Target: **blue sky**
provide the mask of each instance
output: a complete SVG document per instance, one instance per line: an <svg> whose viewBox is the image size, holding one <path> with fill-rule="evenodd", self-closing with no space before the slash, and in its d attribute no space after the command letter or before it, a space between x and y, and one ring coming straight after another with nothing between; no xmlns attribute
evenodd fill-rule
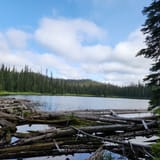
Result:
<svg viewBox="0 0 160 160"><path fill-rule="evenodd" d="M144 41L145 37L140 31L141 27L145 20L145 16L143 16L141 12L144 7L149 5L150 1L148 0L0 0L0 55L1 57L0 62L11 66L15 65L18 68L28 65L36 71L45 71L46 67L51 72L53 72L54 77L69 78L76 79L85 78L122 85L124 85L141 81L144 77L147 74L150 62L142 57L135 58L136 52L145 46Z"/></svg>

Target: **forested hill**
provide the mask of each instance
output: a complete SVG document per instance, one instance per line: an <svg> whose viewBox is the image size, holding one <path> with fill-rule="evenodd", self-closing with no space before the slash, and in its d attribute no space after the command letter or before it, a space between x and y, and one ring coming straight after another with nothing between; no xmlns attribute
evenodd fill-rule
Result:
<svg viewBox="0 0 160 160"><path fill-rule="evenodd" d="M95 96L114 97L118 97L139 98L146 98L150 97L150 89L145 86L140 84L122 87L109 84L102 83L86 79L84 80L70 80L53 78L52 73L50 77L43 75L40 73L31 72L33 71L27 67L27 66L19 72L14 68L10 68L4 65L0 65L0 91L19 92L35 92L44 94L63 95L69 94L80 95L91 95Z"/></svg>

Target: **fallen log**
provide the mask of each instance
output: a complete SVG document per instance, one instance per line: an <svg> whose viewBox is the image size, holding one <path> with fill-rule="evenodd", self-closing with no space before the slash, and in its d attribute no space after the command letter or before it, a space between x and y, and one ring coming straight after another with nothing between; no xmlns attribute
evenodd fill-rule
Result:
<svg viewBox="0 0 160 160"><path fill-rule="evenodd" d="M128 132L121 134L121 133L116 135L110 136L108 137L114 137L117 138L115 137L123 139L125 138L129 139L133 138L137 136L141 136L150 137L158 133L158 129L154 128L149 130L145 130L141 131L143 130L138 131L134 131Z"/></svg>
<svg viewBox="0 0 160 160"><path fill-rule="evenodd" d="M2 127L1 131L0 135L1 134L0 144L1 146L4 145L9 144L11 141L11 133L14 133L16 130L16 125L4 119L0 119L0 126Z"/></svg>
<svg viewBox="0 0 160 160"><path fill-rule="evenodd" d="M0 119L0 126L6 128L7 128L14 131L16 130L16 125L15 124L8 121L4 119Z"/></svg>
<svg viewBox="0 0 160 160"><path fill-rule="evenodd" d="M32 116L33 119L60 119L65 116L70 115L69 113L61 112L49 112L41 111L37 111L37 114Z"/></svg>
<svg viewBox="0 0 160 160"><path fill-rule="evenodd" d="M102 160L103 158L104 150L103 146L100 146L95 152L95 153L85 160Z"/></svg>
<svg viewBox="0 0 160 160"><path fill-rule="evenodd" d="M13 122L18 120L18 117L17 116L6 113L5 113L1 111L0 112L0 116L1 120L3 117L5 119Z"/></svg>
<svg viewBox="0 0 160 160"><path fill-rule="evenodd" d="M123 120L115 119L108 117L95 116L89 115L75 115L75 117L77 117L81 119L92 120L93 121L97 121L109 123L113 123L116 124L114 123L119 124L127 124L129 123L125 120L126 121Z"/></svg>
<svg viewBox="0 0 160 160"><path fill-rule="evenodd" d="M74 110L70 112L65 112L68 113L74 113L72 114L76 113L80 114L84 114L89 115L87 114L94 115L110 115L111 111L110 113L110 109L88 109L90 110L86 109L88 110L75 110L74 112ZM112 112L113 110L116 114L120 115L118 114L129 114L144 113L148 113L148 110L144 109L126 109L128 110L122 109L112 109Z"/></svg>
<svg viewBox="0 0 160 160"><path fill-rule="evenodd" d="M91 144L87 144L69 145L63 145L63 142L57 142L60 148L60 150L58 149L57 148L54 142L48 142L46 143L42 142L44 143L39 143L30 145L20 146L14 146L6 148L2 148L0 151L0 159L9 158L26 157L40 156L45 155L52 155L52 156L68 154L77 153L92 152L96 150L99 146L100 145Z"/></svg>
<svg viewBox="0 0 160 160"><path fill-rule="evenodd" d="M80 151L84 152L94 151L101 146L104 142L110 144L114 143L116 146L113 145L105 147L112 150L117 149L120 153L120 148L126 147L125 148L129 157L137 158L135 152L144 156L144 154L149 155L150 153L150 147L146 146L140 146L123 140L139 135L151 136L152 134L157 133L157 127L159 122L156 116L128 118L122 117L119 114L143 113L148 111L144 110L113 110L110 112L110 110L92 110L61 112L53 113L55 112L47 112L37 111L31 107L33 107L30 101L11 99L7 99L5 100L0 100L0 127L1 125L0 132L1 139L0 154L0 159L6 158L23 157L30 157L44 155L61 155L71 153L76 153ZM17 125L21 125L23 124L53 124L54 126L59 125L64 128L53 128L48 130L42 131L31 131L28 133L16 133L15 128ZM20 138L19 140L10 144L11 136L14 136ZM9 132L5 131L5 128L9 128L12 132ZM16 126L12 129L12 125ZM69 127L65 127L69 125L73 125ZM112 112L113 116L109 115Z"/></svg>
<svg viewBox="0 0 160 160"><path fill-rule="evenodd" d="M142 123L142 121L146 120L148 122L152 120L156 120L157 118L158 117L154 116L140 117L142 118L138 117L130 118L126 117L116 116L106 116L103 118L109 118L111 120L118 120L130 122L138 123Z"/></svg>
<svg viewBox="0 0 160 160"><path fill-rule="evenodd" d="M128 141L129 142L122 141L111 139L109 139L105 137L105 138L89 134L74 127L72 128L78 131L78 132L93 138L102 139L100 140L107 141L113 143L117 143L119 145L125 145L125 147L130 147L132 152L132 156L133 155L135 160L137 159L137 155L135 151L135 150L140 152L139 150L141 147L142 151L141 149L141 154L142 152L145 157L146 153L149 157L153 158L152 154L151 153L151 147L149 145L135 144ZM98 160L96 159L100 158L100 152L98 152L99 154L97 155L96 153L92 158L94 159L95 158L95 160ZM95 157L96 155L98 157ZM137 149L138 147L138 150Z"/></svg>
<svg viewBox="0 0 160 160"><path fill-rule="evenodd" d="M52 124L59 125L67 126L73 121L70 119L66 119L54 120L50 120L36 119L27 119L29 118L25 119L21 122L21 125L28 124L50 124L54 125Z"/></svg>
<svg viewBox="0 0 160 160"><path fill-rule="evenodd" d="M145 127L141 124L137 124L139 125L108 125L96 126L82 127L78 129L80 130L89 133L94 134L92 133L101 132L105 132L105 135L112 135L116 130L131 131L135 131L143 129ZM68 136L76 135L77 133L77 131L76 130L72 128L67 128L69 129L55 129L53 132L49 133L48 134L46 129L46 134L40 135L25 139L22 139L17 142L17 144L22 145L36 142L40 140L50 138L54 138ZM148 123L148 125L151 129L153 127L158 124L155 122L152 122Z"/></svg>

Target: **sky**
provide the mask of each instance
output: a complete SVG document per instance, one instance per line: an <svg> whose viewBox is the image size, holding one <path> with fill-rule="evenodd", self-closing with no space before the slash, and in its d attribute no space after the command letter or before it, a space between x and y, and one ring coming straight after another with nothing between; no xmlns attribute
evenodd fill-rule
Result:
<svg viewBox="0 0 160 160"><path fill-rule="evenodd" d="M144 42L145 40L145 35L140 31L144 23L146 18L142 13L143 8L149 5L152 1L148 0L0 0L0 64L4 64L11 67L14 66L19 70L27 64L34 72L41 72L45 74L47 69L47 74L57 78L74 79L90 79L102 82L115 84L118 85L128 85L134 83L142 82L146 74L148 74L151 62L143 57L136 57L137 52L141 49L146 47Z"/></svg>

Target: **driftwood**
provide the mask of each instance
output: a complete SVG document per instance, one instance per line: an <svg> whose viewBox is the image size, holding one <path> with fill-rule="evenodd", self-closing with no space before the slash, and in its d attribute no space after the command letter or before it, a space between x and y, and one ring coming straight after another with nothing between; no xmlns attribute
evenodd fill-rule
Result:
<svg viewBox="0 0 160 160"><path fill-rule="evenodd" d="M101 109L92 109L88 110L88 109L86 110L78 110L72 111L72 113L76 113L84 115L84 114L89 115L111 115L111 111L111 110L109 110L105 109L107 110ZM112 110L113 111L117 114L119 115L120 114L130 114L134 113L132 114L143 113L148 113L148 111L144 109L139 109L141 110L135 109L128 110L120 109L116 109ZM67 113L69 112L64 112Z"/></svg>
<svg viewBox="0 0 160 160"><path fill-rule="evenodd" d="M22 152L8 152L8 154L4 153L0 154L0 158L2 159L6 158L5 159L16 157L33 157L46 156L50 155L54 156L61 155L67 155L77 153L90 153L95 151L98 146L92 145L94 146L90 145L66 145L61 147L65 148L59 152L57 148L53 148L54 144L52 142L51 144L47 144L39 145L39 150L26 150L26 147L25 149L24 147ZM37 148L37 146L33 146L36 148Z"/></svg>
<svg viewBox="0 0 160 160"><path fill-rule="evenodd" d="M143 129L143 124L136 125L122 125L116 124L118 125L108 125L96 126L82 127L78 129L80 130L89 133L94 134L92 133L101 132L105 132L105 135L112 135L114 131L118 130L129 131L135 131ZM51 132L47 133L47 131L41 135L36 136L29 138L18 140L20 141L16 143L18 144L24 144L33 143L37 141L44 140L42 139L54 138L68 136L72 136L76 134L77 132L73 127L72 128L66 129L55 129ZM148 125L150 128L155 126L157 125L155 121L148 123Z"/></svg>
<svg viewBox="0 0 160 160"><path fill-rule="evenodd" d="M104 153L104 147L102 146L100 146L95 152L93 155L86 159L87 160L102 160L103 158L103 153L104 155L103 151Z"/></svg>
<svg viewBox="0 0 160 160"><path fill-rule="evenodd" d="M85 110L61 112L51 112L37 111L34 107L35 104L27 100L22 100L11 98L2 98L0 101L0 149L0 159L10 158L29 157L48 155L52 155L52 156L68 154L88 152L92 152L96 151L89 160L98 159L101 155L103 153L103 149L107 149L116 153L124 154L125 149L125 156L133 159L137 159L138 157L145 158L146 155L151 158L152 158L151 150L149 145L131 144L128 140L136 136L152 136L158 132L158 124L159 122L156 116L151 115L146 117L138 117L132 118L126 117L122 117L121 114L146 113L146 110ZM28 123L29 125L38 124L46 124L51 125L49 129L41 131L30 131L27 133L18 133L16 130L16 126L23 125ZM19 139L14 142L10 142L12 137L16 137Z"/></svg>

